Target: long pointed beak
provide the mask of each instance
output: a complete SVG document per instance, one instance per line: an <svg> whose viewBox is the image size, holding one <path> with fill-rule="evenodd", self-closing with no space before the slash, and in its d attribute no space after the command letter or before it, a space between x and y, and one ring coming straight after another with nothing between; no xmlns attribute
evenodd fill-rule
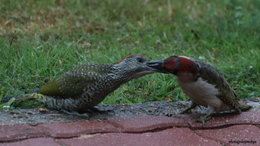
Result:
<svg viewBox="0 0 260 146"><path fill-rule="evenodd" d="M156 69L161 72L165 72L165 70L163 66L163 60L152 60L146 63L147 65L148 66Z"/></svg>

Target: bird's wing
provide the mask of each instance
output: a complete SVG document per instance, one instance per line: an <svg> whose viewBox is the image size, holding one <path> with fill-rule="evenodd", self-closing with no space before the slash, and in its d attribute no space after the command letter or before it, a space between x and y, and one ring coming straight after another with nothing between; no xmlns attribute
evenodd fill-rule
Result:
<svg viewBox="0 0 260 146"><path fill-rule="evenodd" d="M210 65L203 62L199 62L201 68L200 71L200 76L205 80L211 84L215 85L218 90L219 90L219 94L216 96L219 98L226 104L234 108L235 108L239 105L238 100L234 91L229 85L228 83L218 70L213 67Z"/></svg>
<svg viewBox="0 0 260 146"><path fill-rule="evenodd" d="M95 64L83 64L76 66L74 69L69 72L65 73L58 77L50 81L43 86L41 87L40 92L41 93L45 95L51 96L59 98L75 98L79 97L83 93L85 89L98 82L102 80L107 75L104 75L108 72L109 68L109 65Z"/></svg>

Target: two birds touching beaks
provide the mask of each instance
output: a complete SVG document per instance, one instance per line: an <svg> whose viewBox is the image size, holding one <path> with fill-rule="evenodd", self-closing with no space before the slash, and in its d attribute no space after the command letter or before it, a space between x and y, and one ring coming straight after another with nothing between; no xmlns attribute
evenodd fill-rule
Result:
<svg viewBox="0 0 260 146"><path fill-rule="evenodd" d="M14 97L18 100L22 100L30 98L36 99L42 102L47 108L58 110L76 112L84 112L98 104L109 94L118 88L123 84L133 79L135 79L151 73L169 73L175 75L180 86L185 94L189 97L192 102L191 107L182 112L186 113L197 106L205 106L210 108L208 114L200 116L199 121L204 122L210 119L214 115L230 113L239 113L242 111L246 111L252 107L240 103L233 89L228 84L224 77L212 66L206 63L198 61L188 57L182 56L171 56L164 60L149 60L142 55L131 55L113 64L104 64L90 63L78 65L73 69L51 80L41 87L37 93L26 94ZM10 97L1 99L4 102L8 101Z"/></svg>

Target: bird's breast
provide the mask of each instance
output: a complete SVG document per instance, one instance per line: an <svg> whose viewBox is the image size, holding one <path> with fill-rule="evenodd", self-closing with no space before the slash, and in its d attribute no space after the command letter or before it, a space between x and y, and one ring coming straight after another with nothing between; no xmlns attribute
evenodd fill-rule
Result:
<svg viewBox="0 0 260 146"><path fill-rule="evenodd" d="M194 102L200 105L209 106L207 105L212 105L216 107L221 106L222 102L217 96L217 95L219 92L215 85L209 84L207 81L203 80L201 77L197 80L193 82L183 82L179 81L179 83L184 93L188 95L191 99Z"/></svg>

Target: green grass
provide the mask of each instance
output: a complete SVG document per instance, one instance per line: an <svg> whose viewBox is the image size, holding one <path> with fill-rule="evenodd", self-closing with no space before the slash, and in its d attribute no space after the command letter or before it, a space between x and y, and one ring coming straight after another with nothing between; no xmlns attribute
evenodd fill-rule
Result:
<svg viewBox="0 0 260 146"><path fill-rule="evenodd" d="M31 92L41 86L47 80L67 71L77 64L87 62L113 63L130 54L142 54L151 59L163 59L172 55L186 55L210 63L217 67L225 76L241 98L248 97L260 97L260 91L260 0L220 0L216 1L210 0L188 0L184 1L174 0L77 0L50 0L41 1L25 0L0 0L0 90L0 97ZM121 103L133 103L160 100L174 101L187 99L178 86L173 75L157 74L152 74L129 82L118 89L102 102L106 104ZM156 43L158 39L162 43Z"/></svg>

